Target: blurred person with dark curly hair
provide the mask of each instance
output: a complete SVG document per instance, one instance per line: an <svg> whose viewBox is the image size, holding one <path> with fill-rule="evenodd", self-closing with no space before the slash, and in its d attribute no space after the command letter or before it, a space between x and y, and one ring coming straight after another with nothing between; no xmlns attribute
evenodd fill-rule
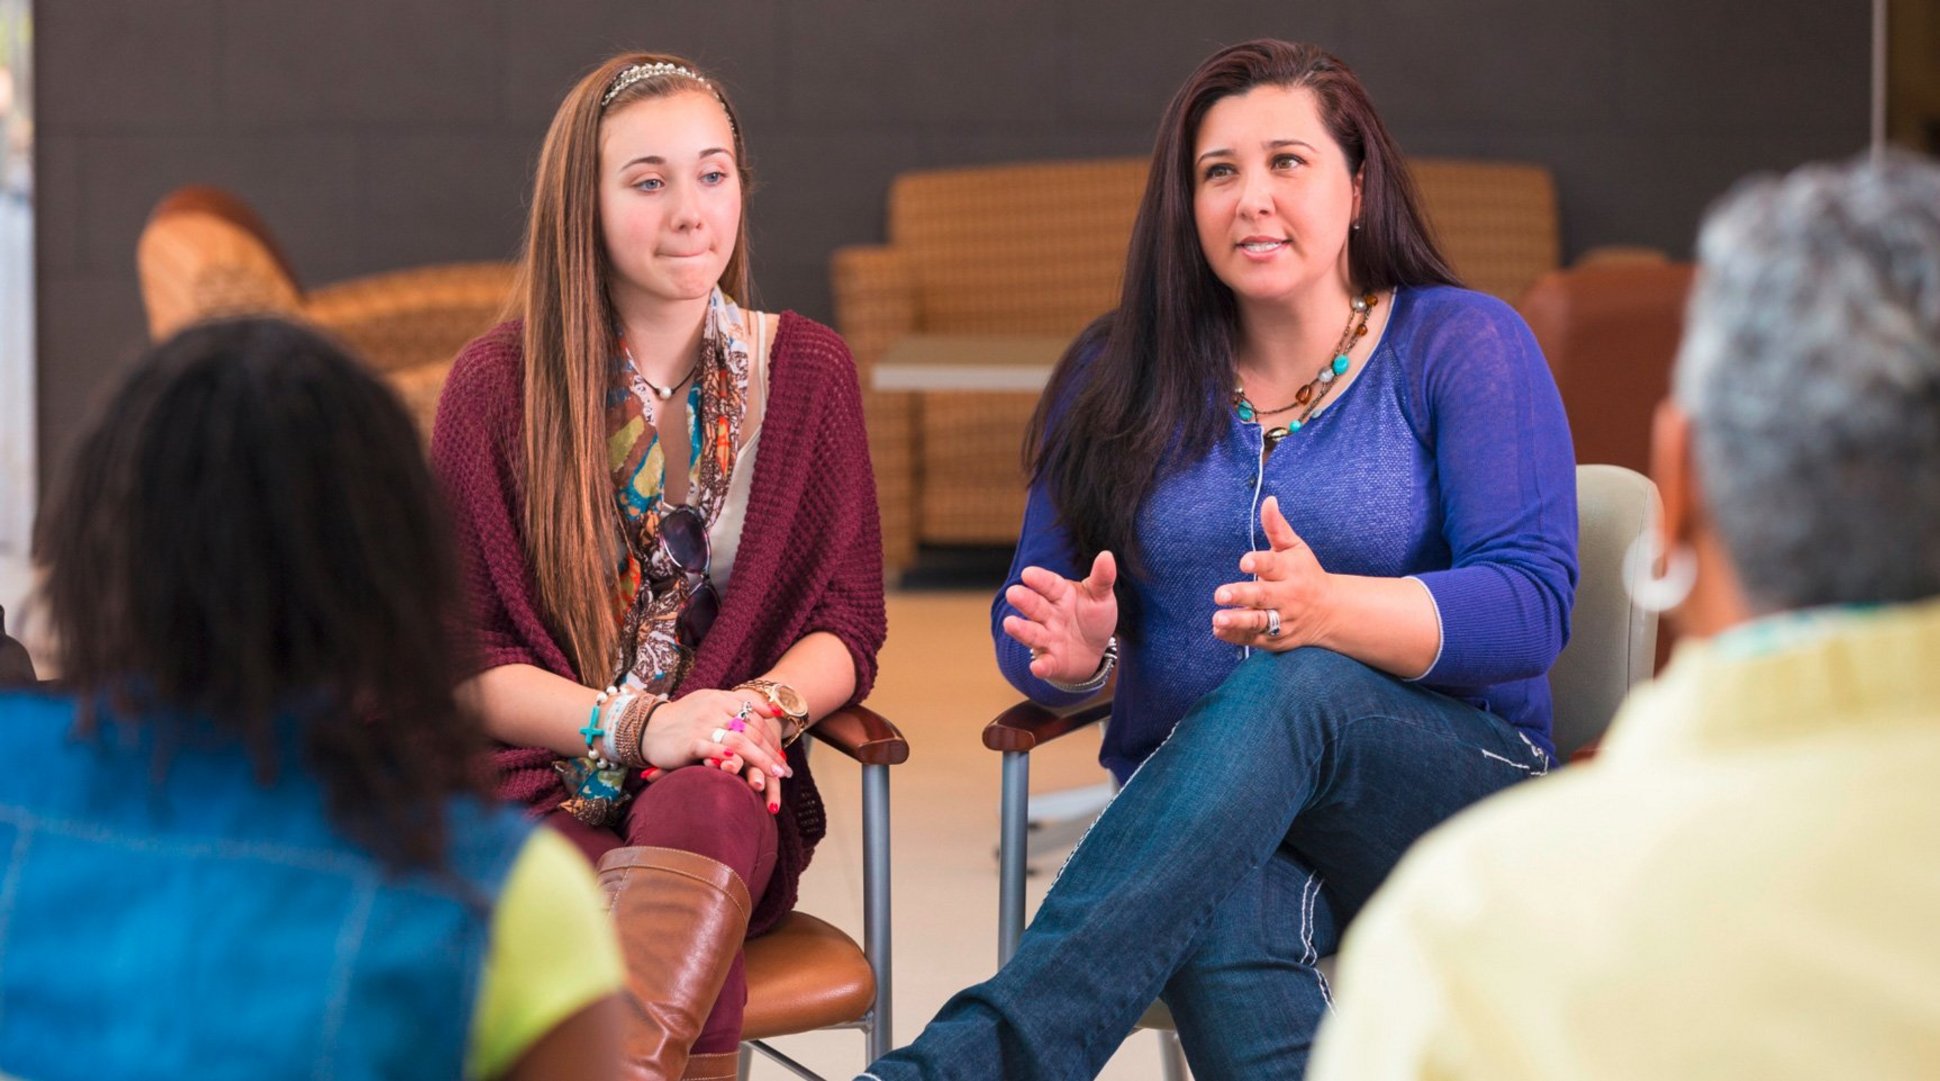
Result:
<svg viewBox="0 0 1940 1081"><path fill-rule="evenodd" d="M43 514L35 545L62 684L0 692L0 756L13 766L0 781L0 1072L38 1078L456 1078L616 1077L619 1063L618 968L590 869L567 841L491 803L480 722L457 702L461 592L435 488L408 415L387 389L336 346L287 322L256 318L194 326L147 354L95 416Z"/></svg>

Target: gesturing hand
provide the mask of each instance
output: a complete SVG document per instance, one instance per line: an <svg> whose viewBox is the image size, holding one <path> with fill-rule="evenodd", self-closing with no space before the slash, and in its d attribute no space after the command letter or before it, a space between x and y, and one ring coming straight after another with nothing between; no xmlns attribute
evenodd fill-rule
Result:
<svg viewBox="0 0 1940 1081"><path fill-rule="evenodd" d="M1117 622L1118 610L1113 588L1116 576L1115 558L1108 550L1098 553L1086 578L1077 582L1036 566L1025 567L1020 583L1007 589L1005 598L1020 614L1005 617L1002 626L1004 632L1032 650L1031 673L1039 678L1077 684L1094 676Z"/></svg>
<svg viewBox="0 0 1940 1081"><path fill-rule="evenodd" d="M1330 594L1333 580L1279 510L1276 497L1268 497L1261 505L1260 520L1271 550L1250 552L1239 560L1239 569L1259 580L1228 583L1217 588L1213 598L1220 607L1213 615L1213 633L1222 641L1279 652L1318 642L1327 631L1331 613ZM1278 634L1269 634L1274 618L1277 614Z"/></svg>

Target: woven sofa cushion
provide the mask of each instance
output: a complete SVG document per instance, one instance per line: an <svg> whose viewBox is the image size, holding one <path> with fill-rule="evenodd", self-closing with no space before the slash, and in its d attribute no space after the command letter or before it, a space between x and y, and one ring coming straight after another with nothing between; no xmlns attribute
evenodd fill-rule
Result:
<svg viewBox="0 0 1940 1081"><path fill-rule="evenodd" d="M906 254L916 280L919 327L934 334L972 332L1073 334L1116 303L1122 266L1148 163L1144 157L957 168L906 173L896 178L889 194L889 242Z"/></svg>
<svg viewBox="0 0 1940 1081"><path fill-rule="evenodd" d="M1424 201L1424 208L1455 271L1469 287L1514 303L1540 276L1559 267L1560 253L1557 199L1553 176L1547 167L1531 164L1417 157L1409 164Z"/></svg>
<svg viewBox="0 0 1940 1081"><path fill-rule="evenodd" d="M889 242L906 256L915 278L919 327L931 333L995 332L1073 334L1117 301L1125 251L1149 164L1143 157L966 167L905 173L894 180L889 197ZM1560 265L1560 241L1555 183L1547 167L1522 163L1419 158L1410 162L1429 217L1457 274L1470 286L1514 302L1538 277Z"/></svg>

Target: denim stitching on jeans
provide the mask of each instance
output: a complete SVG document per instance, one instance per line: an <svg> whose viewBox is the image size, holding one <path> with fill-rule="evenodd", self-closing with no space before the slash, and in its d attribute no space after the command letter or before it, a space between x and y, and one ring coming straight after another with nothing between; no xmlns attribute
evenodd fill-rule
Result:
<svg viewBox="0 0 1940 1081"><path fill-rule="evenodd" d="M1312 938L1314 905L1318 894L1317 874L1310 872L1303 886L1301 902L1301 923L1303 950L1301 964L1311 965L1318 959Z"/></svg>
<svg viewBox="0 0 1940 1081"><path fill-rule="evenodd" d="M1105 809L1109 809L1110 804L1116 801L1144 769L1146 764L1162 750L1171 740L1178 727L1177 722L1157 748L1134 768L1133 772L1112 796ZM1086 827L1078 841L1060 864L1058 871L1052 881L1053 888L1057 881L1063 877L1066 869L1104 814L1102 809Z"/></svg>
<svg viewBox="0 0 1940 1081"><path fill-rule="evenodd" d="M1517 728L1516 733L1539 762L1540 767L1532 772L1532 776L1545 776L1553 764L1549 755L1531 741L1521 729Z"/></svg>
<svg viewBox="0 0 1940 1081"><path fill-rule="evenodd" d="M1159 756L1171 742L1180 725L1176 723L1159 746L1138 765L1113 797L1113 803L1124 794L1138 778L1148 764ZM1224 896L1206 903L1194 919L1185 922L1194 929L1192 938L1207 924L1225 901ZM1053 879L1052 888L1056 888L1057 883L1103 816L1102 811L1086 829L1080 840L1060 866L1057 878ZM1080 1045L1079 1059L1083 1061L1091 1057L1092 1049L1104 1033L1103 1029L1096 1029ZM1162 992L1166 973L1156 973L1146 981L1157 982ZM1247 868L1248 872L1258 869L1265 861L1252 862ZM1146 954L1141 960L1148 960L1156 955ZM1155 1001L1159 995L1156 991L1151 997ZM1144 1004L1140 1004L1142 1013Z"/></svg>
<svg viewBox="0 0 1940 1081"><path fill-rule="evenodd" d="M1485 749L1480 749L1480 753L1485 757L1508 765L1514 768L1533 775L1533 767L1527 764L1519 763Z"/></svg>

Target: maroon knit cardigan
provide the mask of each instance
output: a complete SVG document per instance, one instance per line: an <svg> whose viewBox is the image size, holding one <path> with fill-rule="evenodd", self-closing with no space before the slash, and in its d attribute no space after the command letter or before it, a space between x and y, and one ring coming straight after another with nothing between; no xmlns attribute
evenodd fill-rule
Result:
<svg viewBox="0 0 1940 1081"><path fill-rule="evenodd" d="M853 702L864 699L875 679L877 654L886 635L879 519L854 362L839 334L790 311L781 316L770 359L769 403L762 424L744 530L722 606L681 689L728 688L768 671L791 645L810 632L828 631L849 647L858 676ZM542 614L524 540L522 325L513 320L468 343L453 365L438 404L430 457L450 500L458 545L465 554L477 634L477 668L526 663L583 683ZM751 931L765 930L795 905L799 877L827 827L823 806L799 742L787 754L796 774L783 788L776 869L751 921ZM564 799L549 749L505 746L496 754L501 796L544 814Z"/></svg>

